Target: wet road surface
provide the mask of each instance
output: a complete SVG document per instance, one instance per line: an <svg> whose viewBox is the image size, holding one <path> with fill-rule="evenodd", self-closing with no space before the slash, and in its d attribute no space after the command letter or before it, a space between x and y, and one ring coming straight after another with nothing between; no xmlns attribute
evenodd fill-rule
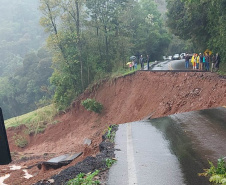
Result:
<svg viewBox="0 0 226 185"><path fill-rule="evenodd" d="M209 167L207 159L212 160L214 163L218 158L226 156L226 108L218 108L212 109L204 110L172 115L167 117L143 121L139 121L120 125L116 134L115 143L117 163L110 169L108 185L131 185L133 184L144 185L208 185L209 183L205 177L200 177L196 174L203 172L203 169Z"/></svg>
<svg viewBox="0 0 226 185"><path fill-rule="evenodd" d="M151 70L192 70L191 62L189 62L189 69L185 69L185 60L183 59L181 60L168 60L160 62L154 66Z"/></svg>

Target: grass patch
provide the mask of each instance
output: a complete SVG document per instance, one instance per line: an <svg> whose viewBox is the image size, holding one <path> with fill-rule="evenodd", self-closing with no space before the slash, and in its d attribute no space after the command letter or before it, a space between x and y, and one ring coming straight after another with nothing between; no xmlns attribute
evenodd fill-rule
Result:
<svg viewBox="0 0 226 185"><path fill-rule="evenodd" d="M100 181L96 180L94 180L94 178L97 174L98 176L99 170L96 170L96 171L90 174L85 175L84 173L81 173L76 176L76 178L72 179L65 184L67 185L99 185L100 183Z"/></svg>
<svg viewBox="0 0 226 185"><path fill-rule="evenodd" d="M112 159L108 158L106 160L106 165L109 169L116 161L116 159Z"/></svg>
<svg viewBox="0 0 226 185"><path fill-rule="evenodd" d="M53 119L54 117L58 112L54 105L52 104L53 105L46 106L42 108L36 110L23 115L5 120L5 124L6 128L13 127L17 127L24 124L25 125L30 129L29 133L32 132L38 133L42 131L46 127L47 123L49 123L53 122Z"/></svg>

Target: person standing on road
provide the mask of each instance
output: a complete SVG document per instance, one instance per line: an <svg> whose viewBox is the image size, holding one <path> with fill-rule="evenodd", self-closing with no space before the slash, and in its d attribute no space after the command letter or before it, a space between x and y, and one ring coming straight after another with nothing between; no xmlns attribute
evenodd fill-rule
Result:
<svg viewBox="0 0 226 185"><path fill-rule="evenodd" d="M212 60L211 67L211 71L212 73L215 69L215 65L216 61L215 55L213 53Z"/></svg>
<svg viewBox="0 0 226 185"><path fill-rule="evenodd" d="M196 54L194 53L192 57L191 61L193 68L194 71L196 68Z"/></svg>
<svg viewBox="0 0 226 185"><path fill-rule="evenodd" d="M144 59L142 55L141 56L139 60L141 65L141 69L143 69L144 65Z"/></svg>
<svg viewBox="0 0 226 185"><path fill-rule="evenodd" d="M130 72L132 69L132 62L130 62L129 64Z"/></svg>
<svg viewBox="0 0 226 185"><path fill-rule="evenodd" d="M206 71L209 71L209 68L210 58L208 53L206 53L205 59L206 67Z"/></svg>
<svg viewBox="0 0 226 185"><path fill-rule="evenodd" d="M197 53L196 55L196 69L199 69L200 59L199 55Z"/></svg>
<svg viewBox="0 0 226 185"><path fill-rule="evenodd" d="M134 67L135 63L133 59L132 62L133 71L134 69L135 65Z"/></svg>
<svg viewBox="0 0 226 185"><path fill-rule="evenodd" d="M203 53L203 69L206 70L206 62L205 57L206 59L205 53Z"/></svg>
<svg viewBox="0 0 226 185"><path fill-rule="evenodd" d="M137 58L135 58L134 63L135 70L137 70L137 60L138 62Z"/></svg>
<svg viewBox="0 0 226 185"><path fill-rule="evenodd" d="M216 61L215 65L216 73L219 69L220 59L219 53L216 53L216 56L215 61Z"/></svg>
<svg viewBox="0 0 226 185"><path fill-rule="evenodd" d="M189 67L189 57L188 53L186 53L185 60L185 68L188 69Z"/></svg>
<svg viewBox="0 0 226 185"><path fill-rule="evenodd" d="M200 60L199 59L200 63L200 68L198 69L203 70L203 56L200 52L199 56Z"/></svg>
<svg viewBox="0 0 226 185"><path fill-rule="evenodd" d="M147 55L147 60L146 58L147 62L147 70L149 70L149 69L150 65L149 67L150 59L149 55Z"/></svg>

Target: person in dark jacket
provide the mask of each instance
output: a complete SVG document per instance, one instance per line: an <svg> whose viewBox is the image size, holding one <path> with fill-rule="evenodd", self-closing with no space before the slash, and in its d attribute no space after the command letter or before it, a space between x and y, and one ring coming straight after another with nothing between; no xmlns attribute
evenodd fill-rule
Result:
<svg viewBox="0 0 226 185"><path fill-rule="evenodd" d="M189 57L188 53L186 53L185 60L185 68L188 69L189 67L189 61L190 57Z"/></svg>
<svg viewBox="0 0 226 185"><path fill-rule="evenodd" d="M142 55L141 54L139 61L141 66L141 70L143 70L144 66L144 59Z"/></svg>
<svg viewBox="0 0 226 185"><path fill-rule="evenodd" d="M203 70L203 57L202 53L199 54L200 60L200 70Z"/></svg>
<svg viewBox="0 0 226 185"><path fill-rule="evenodd" d="M215 62L215 68L217 72L219 70L220 58L219 53L216 53Z"/></svg>
<svg viewBox="0 0 226 185"><path fill-rule="evenodd" d="M214 54L213 53L212 60L211 71L212 73L215 69L216 58Z"/></svg>
<svg viewBox="0 0 226 185"><path fill-rule="evenodd" d="M205 65L206 68L206 71L209 71L209 66L210 60L209 53L206 53L205 60L206 67Z"/></svg>
<svg viewBox="0 0 226 185"><path fill-rule="evenodd" d="M146 59L147 63L147 70L149 70L149 68L150 58L148 54Z"/></svg>

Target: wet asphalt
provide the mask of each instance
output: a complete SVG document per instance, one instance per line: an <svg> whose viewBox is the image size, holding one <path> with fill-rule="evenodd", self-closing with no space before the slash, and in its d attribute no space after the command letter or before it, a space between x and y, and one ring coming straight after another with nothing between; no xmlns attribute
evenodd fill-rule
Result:
<svg viewBox="0 0 226 185"><path fill-rule="evenodd" d="M185 69L185 60L183 59L181 60L171 60L161 61L154 65L151 70L155 71L162 70L192 70L192 67L190 62L189 65L190 63L189 69Z"/></svg>
<svg viewBox="0 0 226 185"><path fill-rule="evenodd" d="M165 185L208 185L209 183L205 177L199 177L197 174L203 172L203 169L209 167L208 160L216 161L218 158L226 156L226 108L216 108L214 109L210 109L177 114L161 118L134 122L120 125L115 137L115 144L117 163L114 164L110 170L109 174L108 185Z"/></svg>

